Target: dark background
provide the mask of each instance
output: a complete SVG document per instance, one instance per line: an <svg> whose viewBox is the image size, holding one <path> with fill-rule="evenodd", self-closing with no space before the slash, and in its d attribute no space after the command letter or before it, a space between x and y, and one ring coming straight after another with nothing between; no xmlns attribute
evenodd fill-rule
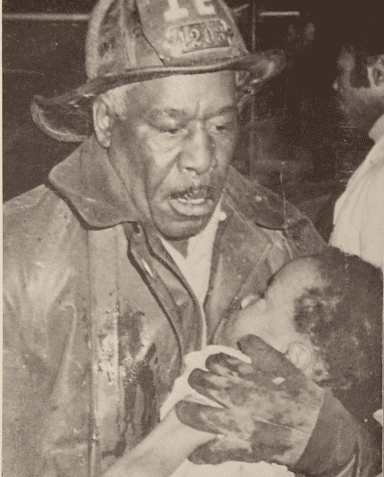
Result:
<svg viewBox="0 0 384 477"><path fill-rule="evenodd" d="M265 0L263 5L249 4L238 19L240 29L250 51L256 39L256 50L283 48L287 54L288 65L281 75L272 80L255 98L253 117L249 106L245 111L242 120L240 141L234 164L245 175L254 177L286 196L308 213L316 223L323 205L334 200L371 145L364 135L344 128L334 106L332 84L336 75L336 60L344 34L344 27L355 13L346 2L286 0ZM70 0L36 0L32 3L18 0L4 0L3 5L3 83L3 197L7 200L44 182L50 169L78 146L73 143L61 143L46 136L32 122L29 110L31 99L35 93L53 97L87 81L84 70L84 43L87 21L54 21L16 20L9 13L90 13L95 3ZM265 11L299 11L300 16L262 18L255 14ZM230 0L230 7L236 7L244 3ZM331 207L325 214L330 219Z"/></svg>

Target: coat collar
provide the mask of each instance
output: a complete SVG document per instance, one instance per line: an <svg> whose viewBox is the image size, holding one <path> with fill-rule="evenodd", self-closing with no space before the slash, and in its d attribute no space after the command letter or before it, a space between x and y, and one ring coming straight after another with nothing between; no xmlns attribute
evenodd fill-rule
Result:
<svg viewBox="0 0 384 477"><path fill-rule="evenodd" d="M140 222L140 216L131 199L127 190L109 160L107 152L99 144L94 135L88 139L65 160L53 168L49 176L49 181L55 189L79 214L88 226L95 228L105 228L126 222ZM287 227L288 221L285 206L279 196L260 185L256 181L251 183L231 167L228 176L223 198L223 202L236 208L245 220L251 220L259 226L270 229L283 229Z"/></svg>
<svg viewBox="0 0 384 477"><path fill-rule="evenodd" d="M49 181L60 195L71 205L88 225L95 228L105 228L129 221L139 221L139 215L127 191L117 173L109 160L107 153L98 143L95 136L91 136L65 160L53 168L49 176Z"/></svg>

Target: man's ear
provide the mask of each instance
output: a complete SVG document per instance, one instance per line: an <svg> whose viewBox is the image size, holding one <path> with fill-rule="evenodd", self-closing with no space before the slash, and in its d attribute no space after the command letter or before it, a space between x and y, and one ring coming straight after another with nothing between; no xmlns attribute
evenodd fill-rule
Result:
<svg viewBox="0 0 384 477"><path fill-rule="evenodd" d="M378 57L371 67L372 69L372 75L374 83L376 87L383 87L384 85L384 54Z"/></svg>
<svg viewBox="0 0 384 477"><path fill-rule="evenodd" d="M115 118L115 115L112 111L110 105L106 102L104 98L99 97L94 100L93 106L93 116L94 128L97 139L101 146L106 149L110 148L112 130Z"/></svg>
<svg viewBox="0 0 384 477"><path fill-rule="evenodd" d="M305 344L298 342L293 342L289 344L288 349L285 355L290 362L297 368L301 370L305 374L306 369L310 368L312 361L312 354L310 349Z"/></svg>

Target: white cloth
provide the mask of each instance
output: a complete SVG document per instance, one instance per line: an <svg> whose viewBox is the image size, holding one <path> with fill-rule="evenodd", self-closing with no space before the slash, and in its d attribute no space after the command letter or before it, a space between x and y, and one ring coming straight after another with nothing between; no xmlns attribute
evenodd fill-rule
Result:
<svg viewBox="0 0 384 477"><path fill-rule="evenodd" d="M270 464L265 462L253 463L254 464L230 461L217 465L196 465L187 460L170 476L173 477L294 477L294 474L288 471L287 467L276 464ZM218 407L217 403L211 401L198 393L188 385L188 377L192 370L198 368L205 369L205 361L209 355L223 352L249 363L251 362L250 358L239 351L234 349L219 345L211 345L200 351L189 353L184 358L186 368L184 373L175 381L173 390L161 409L161 418L162 420L169 410L173 408L176 403L187 396L189 400L194 399L209 405Z"/></svg>
<svg viewBox="0 0 384 477"><path fill-rule="evenodd" d="M384 115L378 119L369 133L375 144L363 162L351 177L344 192L336 203L334 215L334 229L331 237L330 244L348 253L360 256L364 260L382 269L384 264Z"/></svg>

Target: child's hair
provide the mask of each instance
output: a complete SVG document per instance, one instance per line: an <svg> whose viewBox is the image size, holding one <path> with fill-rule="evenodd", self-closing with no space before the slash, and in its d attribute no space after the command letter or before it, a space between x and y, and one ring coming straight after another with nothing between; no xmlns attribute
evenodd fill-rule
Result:
<svg viewBox="0 0 384 477"><path fill-rule="evenodd" d="M383 291L383 279L381 270L355 256L349 255L333 247L327 247L322 253L312 256L311 260L321 277L322 285L307 290L295 303L295 326L298 332L308 334L312 342L316 346L330 377L321 384L332 387L336 396L344 402L361 400L361 392L370 400L373 412L381 406L382 352Z"/></svg>

